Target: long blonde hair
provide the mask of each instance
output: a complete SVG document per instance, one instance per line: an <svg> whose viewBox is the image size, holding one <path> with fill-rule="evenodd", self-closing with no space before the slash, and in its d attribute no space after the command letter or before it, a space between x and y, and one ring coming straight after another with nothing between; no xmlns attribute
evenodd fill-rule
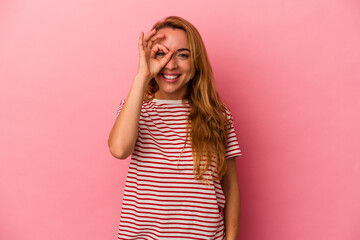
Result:
<svg viewBox="0 0 360 240"><path fill-rule="evenodd" d="M196 179L204 180L203 176L209 168L213 168L207 179L213 177L213 173L217 170L217 178L215 175L215 180L221 180L227 169L225 158L225 151L227 143L227 132L228 119L227 115L228 109L221 100L216 90L213 73L202 38L196 28L189 21L177 16L169 16L155 24L152 29L158 30L164 28L181 29L185 31L189 45L192 63L192 77L188 83L186 98L189 102L190 108L186 138L190 135L194 164L194 175ZM148 84L145 94L144 99L149 100L153 98L155 93L159 88L154 78ZM216 166L214 169L211 161L215 161Z"/></svg>

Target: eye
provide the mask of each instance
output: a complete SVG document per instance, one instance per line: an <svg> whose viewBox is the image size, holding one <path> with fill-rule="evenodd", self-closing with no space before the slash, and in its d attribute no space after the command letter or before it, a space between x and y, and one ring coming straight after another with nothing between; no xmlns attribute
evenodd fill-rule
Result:
<svg viewBox="0 0 360 240"><path fill-rule="evenodd" d="M163 52L160 51L156 53L156 56L163 56L167 55Z"/></svg>
<svg viewBox="0 0 360 240"><path fill-rule="evenodd" d="M189 58L189 55L185 54L179 54L179 57L182 58L186 59Z"/></svg>

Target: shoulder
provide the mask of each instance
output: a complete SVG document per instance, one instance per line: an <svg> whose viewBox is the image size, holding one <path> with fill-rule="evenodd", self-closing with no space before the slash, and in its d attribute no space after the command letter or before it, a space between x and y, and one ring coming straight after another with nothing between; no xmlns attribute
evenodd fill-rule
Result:
<svg viewBox="0 0 360 240"><path fill-rule="evenodd" d="M233 122L233 117L231 109L224 103L221 104L222 109L222 113L225 115L228 122L231 123Z"/></svg>
<svg viewBox="0 0 360 240"><path fill-rule="evenodd" d="M155 104L151 101L145 100L143 100L142 104L143 108L145 106L151 106ZM120 100L120 105L124 105L126 101L126 98L124 98Z"/></svg>

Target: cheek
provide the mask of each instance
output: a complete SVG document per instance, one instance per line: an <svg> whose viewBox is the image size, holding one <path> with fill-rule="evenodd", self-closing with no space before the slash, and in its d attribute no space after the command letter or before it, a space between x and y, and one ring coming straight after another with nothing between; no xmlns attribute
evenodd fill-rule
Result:
<svg viewBox="0 0 360 240"><path fill-rule="evenodd" d="M190 74L192 69L191 64L191 62L186 62L188 63L184 63L183 68L182 66L183 71L189 73Z"/></svg>

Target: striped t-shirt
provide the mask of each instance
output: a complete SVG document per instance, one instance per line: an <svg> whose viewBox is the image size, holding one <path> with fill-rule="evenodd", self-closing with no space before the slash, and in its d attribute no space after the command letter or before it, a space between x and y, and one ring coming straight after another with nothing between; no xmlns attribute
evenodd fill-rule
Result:
<svg viewBox="0 0 360 240"><path fill-rule="evenodd" d="M187 118L190 108L188 101L176 100L154 99L149 102L143 101L140 115L138 136L131 159L125 186L119 228L118 239L147 240L173 239L180 240L188 239L195 240L225 240L223 209L225 205L225 197L219 180L211 180L209 185L194 179L192 151L188 143L184 146L186 135ZM228 132L228 144L226 150L225 159L236 157L242 155L239 147L233 124L232 114L228 112L229 125ZM125 102L125 98L120 104L117 115L118 116ZM203 175L205 179L213 169L213 167ZM212 176L218 176L215 170Z"/></svg>

